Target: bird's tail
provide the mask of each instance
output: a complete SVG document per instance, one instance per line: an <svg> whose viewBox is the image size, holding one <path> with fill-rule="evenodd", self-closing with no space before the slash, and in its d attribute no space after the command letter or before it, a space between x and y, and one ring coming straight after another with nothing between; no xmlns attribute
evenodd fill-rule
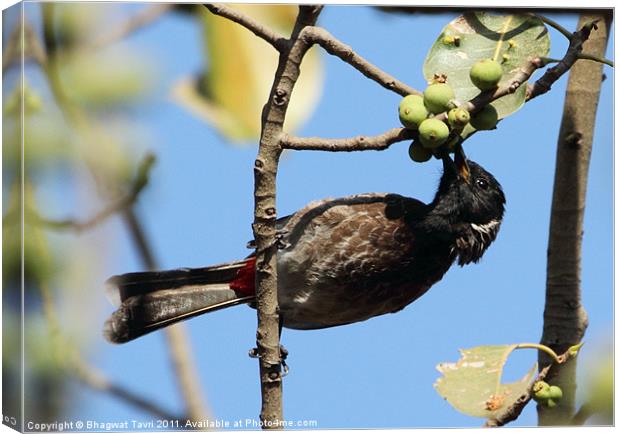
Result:
<svg viewBox="0 0 620 434"><path fill-rule="evenodd" d="M104 324L104 337L112 343L125 343L146 334L180 321L208 312L240 304L252 302L254 298L254 274L255 260L251 257L244 260L210 267L191 269L187 268L164 271L130 273L111 277L106 283L106 288L110 296L120 305Z"/></svg>

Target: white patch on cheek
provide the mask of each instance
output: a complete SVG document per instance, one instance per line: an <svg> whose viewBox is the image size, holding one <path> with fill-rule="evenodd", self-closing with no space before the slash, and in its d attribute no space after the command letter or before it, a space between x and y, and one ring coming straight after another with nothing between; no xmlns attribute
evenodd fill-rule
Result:
<svg viewBox="0 0 620 434"><path fill-rule="evenodd" d="M486 224L478 225L474 223L470 223L470 225L473 231L480 234L488 234L494 230L499 224L499 221L495 220L492 220Z"/></svg>

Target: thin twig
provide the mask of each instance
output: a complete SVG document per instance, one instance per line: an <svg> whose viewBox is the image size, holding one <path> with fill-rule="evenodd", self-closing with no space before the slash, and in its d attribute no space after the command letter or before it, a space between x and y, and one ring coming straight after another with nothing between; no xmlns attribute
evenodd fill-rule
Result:
<svg viewBox="0 0 620 434"><path fill-rule="evenodd" d="M280 142L283 149L300 150L313 150L337 152L343 152L369 150L382 150L386 149L392 144L414 138L414 132L404 128L393 128L380 135L372 136L361 136L339 139L320 138L316 137L305 138L292 136L285 134L281 137Z"/></svg>
<svg viewBox="0 0 620 434"><path fill-rule="evenodd" d="M222 4L214 3L212 4L203 4L211 13L228 19L242 26L249 30L257 36L272 45L276 50L281 51L283 50L288 41L287 39L272 29L260 23L249 16Z"/></svg>
<svg viewBox="0 0 620 434"><path fill-rule="evenodd" d="M323 28L313 26L305 28L300 36L309 43L314 44L318 44L330 54L339 58L352 66L368 78L378 83L385 88L403 96L411 94L421 95L421 92L398 80L359 55L349 46L341 42Z"/></svg>
<svg viewBox="0 0 620 434"><path fill-rule="evenodd" d="M15 26L9 35L3 51L2 62L2 69L3 73L13 66L21 66L22 57L24 61L31 59L41 65L45 64L46 58L45 52L43 49L32 26L25 16L23 20L18 20Z"/></svg>
<svg viewBox="0 0 620 434"><path fill-rule="evenodd" d="M614 67L614 62L606 58L597 56L587 53L581 53L578 55L578 59L583 60L589 60L605 64L611 67Z"/></svg>
<svg viewBox="0 0 620 434"><path fill-rule="evenodd" d="M179 419L179 415L174 415L147 399L117 384L112 383L105 375L89 364L83 359L75 345L68 341L62 332L54 306L53 298L48 283L42 279L37 282L41 296L44 316L48 324L53 351L52 355L65 371L93 389L106 393L120 400L155 416L169 420ZM38 260L45 264L49 264L51 260L46 248L40 247L37 250L39 254ZM41 244L41 237L36 235L30 238L36 243Z"/></svg>
<svg viewBox="0 0 620 434"><path fill-rule="evenodd" d="M101 35L90 44L86 44L88 49L99 49L117 42L125 38L140 29L150 24L167 12L173 8L174 4L170 3L156 3L147 6L141 9L134 15L130 17L116 26L108 33Z"/></svg>
<svg viewBox="0 0 620 434"><path fill-rule="evenodd" d="M576 32L571 35L571 41L563 58L555 65L547 70L532 86L528 88L526 95L526 102L550 90L552 85L573 66L581 52L584 43L589 37L592 30L596 25L593 23L589 23ZM482 92L467 103L464 107L471 112L474 113L482 109L485 105L506 95L513 93L531 77L535 71L557 60L553 59L539 57L531 59L523 66L515 76L511 82L493 91ZM447 113L443 113L435 117L443 120L447 120Z"/></svg>
<svg viewBox="0 0 620 434"><path fill-rule="evenodd" d="M584 42L588 39L592 30L596 28L595 22L591 22L586 24L579 30L571 34L569 46L563 59L557 64L546 70L542 77L538 79L528 91L527 100L530 100L549 91L554 83L565 73L571 68L578 59L582 51Z"/></svg>
<svg viewBox="0 0 620 434"><path fill-rule="evenodd" d="M72 364L72 371L80 381L93 389L110 395L126 403L155 416L166 420L185 420L187 417L180 415L174 415L152 402L141 396L117 384L113 383L102 373L92 366L89 365L80 359L75 359Z"/></svg>
<svg viewBox="0 0 620 434"><path fill-rule="evenodd" d="M394 128L380 135L371 137L363 136L342 139L310 138L304 138L292 136L285 134L281 136L281 145L283 149L304 150L317 150L335 152L348 151L382 150L386 149L391 145L398 142L415 138L415 133L409 130L401 128ZM537 69L545 66L545 61L540 58L535 58L522 67L511 82L495 90L481 93L463 106L470 112L475 113L491 102L506 95L514 93L522 84L526 82ZM440 120L447 121L447 112L434 116Z"/></svg>
<svg viewBox="0 0 620 434"><path fill-rule="evenodd" d="M381 135L370 137L361 136L343 139L309 138L304 138L285 135L281 136L281 145L283 149L306 150L316 150L336 152L345 151L383 150L388 148L391 144L401 141L414 138L413 133L397 129L393 129ZM406 85L385 78L390 76L377 69L360 57L349 47L335 40L325 31L317 27L307 27L303 33L310 43L318 43L331 53L341 58L346 62L353 65L366 76L378 82L387 88L401 94L420 93L412 89L401 88ZM510 82L493 90L482 92L462 106L473 114L490 103L502 97L516 92L519 87L525 84L535 71L555 60L538 57L529 60L518 72ZM568 71L578 58L579 53L585 40L589 37L593 25L586 25L579 31L572 35L572 40L565 55L556 66L549 69L528 91L527 100L529 100L549 90L552 84ZM434 116L440 120L447 121L447 112ZM544 92L542 86L547 87Z"/></svg>
<svg viewBox="0 0 620 434"><path fill-rule="evenodd" d="M555 29L561 33L563 35L570 41L572 37L573 34L567 29L555 21L545 16L534 13L530 13L529 15L531 15L539 19L551 27Z"/></svg>
<svg viewBox="0 0 620 434"><path fill-rule="evenodd" d="M503 426L517 419L522 411L532 398L532 387L530 387L525 394L522 395L501 413L487 420L483 426L484 427L496 427ZM543 381L546 377L554 364L549 364L540 370L532 385L539 381ZM558 356L559 364L563 363L575 356L570 350Z"/></svg>
<svg viewBox="0 0 620 434"><path fill-rule="evenodd" d="M175 324L165 329L164 334L168 343L170 358L179 383L179 388L187 408L187 413L192 420L197 421L209 419L208 413L198 379L197 369L192 356L191 347L187 335L187 330L185 324ZM151 244L145 233L141 223L132 207L124 210L124 220L128 228L134 244L138 251L144 267L149 270L154 270L158 268Z"/></svg>
<svg viewBox="0 0 620 434"><path fill-rule="evenodd" d="M148 153L139 166L135 179L126 195L115 200L89 218L82 220L71 218L60 220L56 220L40 216L35 210L27 210L25 213L25 219L27 223L37 225L56 230L70 230L80 233L90 229L102 223L111 216L133 205L137 200L140 194L148 183L150 169L153 165L155 161L155 155Z"/></svg>
<svg viewBox="0 0 620 434"><path fill-rule="evenodd" d="M56 42L53 16L54 12L54 3L49 2L42 5L43 11L43 27L44 43L49 61L44 65L44 71L53 95L58 105L69 124L73 126L93 146L101 147L103 130L97 128L84 109L69 98L64 89L57 66L53 58L59 48ZM197 386L199 377L196 370L187 371L194 366L190 363L177 363L178 358L191 358L191 348L182 344L183 354L174 351L169 347L171 356L182 395L185 399L185 403L192 419L197 420L206 419L204 410L193 411L202 403L200 390ZM141 224L135 216L132 206L123 208L124 220L131 229L135 239L138 235L142 236L143 243L138 245L144 261L150 261L148 264L155 265L152 253L147 254L143 248L149 249L142 230L139 234L137 229L141 229ZM88 166L95 180L102 188L109 187L106 183L106 179L97 176L95 162L87 161ZM190 390L183 389L188 383L187 378L191 378L195 387ZM173 334L168 339L174 339Z"/></svg>
<svg viewBox="0 0 620 434"><path fill-rule="evenodd" d="M572 419L570 425L575 426L582 426L586 423L589 418L593 416L596 412L590 403L584 403L574 415Z"/></svg>

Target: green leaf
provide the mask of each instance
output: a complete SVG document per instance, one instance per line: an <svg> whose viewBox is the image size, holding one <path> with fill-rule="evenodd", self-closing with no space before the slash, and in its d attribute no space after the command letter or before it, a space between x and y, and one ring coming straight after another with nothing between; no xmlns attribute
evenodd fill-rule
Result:
<svg viewBox="0 0 620 434"><path fill-rule="evenodd" d="M530 58L547 56L550 46L550 39L544 23L538 18L526 15L512 15L502 16L484 12L475 12L462 15L451 22L445 27L431 48L425 61L423 71L425 78L430 82L435 74L446 74L447 82L453 88L458 101L465 102L479 94L480 90L474 86L469 77L471 66L477 61L490 58L496 60L502 65L503 73L499 86L510 83L522 67ZM503 97L492 103L498 111L500 119L512 114L524 104L526 87L522 85L514 94Z"/></svg>
<svg viewBox="0 0 620 434"><path fill-rule="evenodd" d="M537 364L519 381L507 384L501 384L503 368L508 357L518 345L499 345L497 346L482 346L460 351L462 355L461 359L455 363L442 363L436 367L443 375L434 385L438 393L448 401L456 410L471 416L485 418L491 418L504 410L517 400L520 396L526 393L532 382L537 368Z"/></svg>

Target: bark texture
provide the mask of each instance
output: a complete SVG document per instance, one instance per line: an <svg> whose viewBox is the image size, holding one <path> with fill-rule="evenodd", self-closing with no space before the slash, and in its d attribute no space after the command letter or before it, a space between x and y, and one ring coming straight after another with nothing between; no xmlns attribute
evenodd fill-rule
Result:
<svg viewBox="0 0 620 434"><path fill-rule="evenodd" d="M558 353L563 353L572 345L579 343L583 337L588 324L587 314L581 302L581 253L587 182L595 121L602 79L603 64L580 59L573 67L570 72L561 126L558 141L548 249L546 296L543 333L541 343L550 347ZM547 381L562 388L564 395L557 408L550 409L538 405L539 425L566 425L571 420L575 410L576 370L576 358L562 365L550 370ZM578 28L582 28L586 23L598 19L597 26L583 46L583 52L604 57L611 17L603 13L580 15ZM539 360L540 366L547 366L550 361L547 355L541 353Z"/></svg>
<svg viewBox="0 0 620 434"><path fill-rule="evenodd" d="M253 227L256 244L256 282L258 323L257 332L257 344L260 372L262 403L260 418L264 428L281 428L280 423L283 419L282 402L282 386L281 355L279 337L279 317L277 295L276 196L276 178L278 162L282 151L280 140L283 134L283 126L289 102L296 82L300 73L300 66L303 58L310 46L300 35L305 27L314 25L321 10L321 6L300 6L297 20L287 45L281 50L277 69L268 100L263 109L262 118L262 128L258 154L254 166L255 182L255 215Z"/></svg>

